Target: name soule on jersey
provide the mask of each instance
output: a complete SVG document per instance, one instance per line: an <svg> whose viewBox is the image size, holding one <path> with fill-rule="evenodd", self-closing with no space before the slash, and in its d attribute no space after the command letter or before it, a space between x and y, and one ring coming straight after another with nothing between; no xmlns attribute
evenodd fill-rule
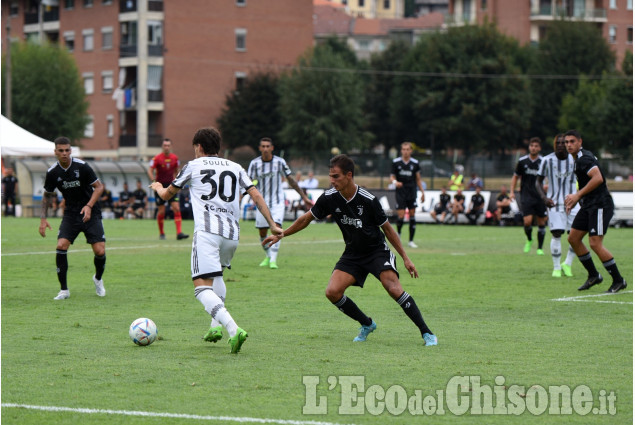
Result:
<svg viewBox="0 0 635 425"><path fill-rule="evenodd" d="M80 159L72 158L69 166L66 170L57 162L47 170L44 187L45 192L53 193L56 189L60 191L66 203L65 210L78 212L87 204L91 197L94 190L91 185L99 180L91 167L84 161ZM100 212L99 203L97 203L93 207L93 216L96 212Z"/></svg>
<svg viewBox="0 0 635 425"><path fill-rule="evenodd" d="M376 197L365 189L358 186L355 196L348 202L336 189L330 189L326 191L319 197L310 211L315 218L320 220L332 215L342 233L346 245L345 253L362 255L378 249L389 249L386 243L384 234L380 228L387 220L384 210Z"/></svg>

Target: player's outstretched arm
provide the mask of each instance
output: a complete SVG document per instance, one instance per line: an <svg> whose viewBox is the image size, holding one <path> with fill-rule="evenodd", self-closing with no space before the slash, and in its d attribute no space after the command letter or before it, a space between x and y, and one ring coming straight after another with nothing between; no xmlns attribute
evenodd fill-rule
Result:
<svg viewBox="0 0 635 425"><path fill-rule="evenodd" d="M153 182L149 187L153 189L157 194L160 198L167 201L176 195L180 190L179 188L171 184L165 189L162 184L158 182Z"/></svg>
<svg viewBox="0 0 635 425"><path fill-rule="evenodd" d="M315 204L310 200L305 192L300 188L298 184L295 180L290 174L288 177L287 175L287 180L290 187L291 187L300 195L306 206L311 207Z"/></svg>
<svg viewBox="0 0 635 425"><path fill-rule="evenodd" d="M307 227L314 218L312 213L309 211L304 214L297 219L295 221L291 226L278 235L272 235L268 236L264 241L263 239L262 245L268 247L276 243L285 236L289 236L294 234L302 230Z"/></svg>
<svg viewBox="0 0 635 425"><path fill-rule="evenodd" d="M399 236L390 223L387 220L381 227L386 237L390 243L402 258L405 266L411 276L417 278L419 277L418 273L414 265L406 253L401 243Z"/></svg>

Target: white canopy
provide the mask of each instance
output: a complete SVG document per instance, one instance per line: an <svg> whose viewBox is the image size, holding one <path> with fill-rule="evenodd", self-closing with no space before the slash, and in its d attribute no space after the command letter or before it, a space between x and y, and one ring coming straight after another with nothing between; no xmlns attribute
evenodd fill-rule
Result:
<svg viewBox="0 0 635 425"><path fill-rule="evenodd" d="M0 116L0 152L2 156L54 156L55 146L53 142L48 141L33 134L15 124L4 116ZM76 157L80 155L80 149L77 147L72 147L72 155Z"/></svg>

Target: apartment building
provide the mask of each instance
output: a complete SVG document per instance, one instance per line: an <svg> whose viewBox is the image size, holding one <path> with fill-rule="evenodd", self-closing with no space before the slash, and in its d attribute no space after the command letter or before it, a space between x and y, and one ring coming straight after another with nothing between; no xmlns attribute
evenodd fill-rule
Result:
<svg viewBox="0 0 635 425"><path fill-rule="evenodd" d="M328 0L338 4L345 6L347 13L355 17L375 19L376 18L404 18L404 6L405 0Z"/></svg>
<svg viewBox="0 0 635 425"><path fill-rule="evenodd" d="M172 139L175 153L185 160L193 158L191 139L196 128L207 125L214 125L221 112L227 94L240 89L241 83L251 72L268 69L279 70L295 64L298 57L313 44L312 0L217 0L213 2L201 0L8 0L2 2L2 23L10 25L12 38L23 40L48 40L65 46L75 57L90 105L89 113L91 121L81 142L83 156L146 159L158 153L164 136Z"/></svg>
<svg viewBox="0 0 635 425"><path fill-rule="evenodd" d="M560 19L587 22L597 25L611 46L616 55L618 68L620 66L626 50L633 51L633 0L450 0L448 23L452 25L458 25L482 23L485 18L496 22L501 31L516 38L522 43L539 43L545 35L549 22Z"/></svg>

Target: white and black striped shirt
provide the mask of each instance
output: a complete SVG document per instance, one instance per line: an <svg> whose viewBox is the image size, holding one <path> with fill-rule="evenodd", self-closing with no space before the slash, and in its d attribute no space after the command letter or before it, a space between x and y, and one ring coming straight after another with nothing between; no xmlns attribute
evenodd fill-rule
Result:
<svg viewBox="0 0 635 425"><path fill-rule="evenodd" d="M565 212L564 198L568 195L577 192L577 180L574 171L574 166L575 162L572 155L568 154L566 159L562 160L558 159L554 152L543 158L538 171L538 175L544 177L548 182L547 198L552 199L555 204L552 210L558 212Z"/></svg>
<svg viewBox="0 0 635 425"><path fill-rule="evenodd" d="M292 173L285 160L280 157L274 155L271 161L263 161L262 156L252 160L248 168L248 174L251 179L257 180L256 186L261 193L270 209L273 205L284 203L284 189L282 186L282 176L288 177Z"/></svg>
<svg viewBox="0 0 635 425"><path fill-rule="evenodd" d="M187 163L171 184L181 189L189 180L191 199L196 231L203 231L221 236L228 239L239 240L240 196L248 189L253 186L251 180L245 171L239 164L223 158L206 156L195 159Z"/></svg>

